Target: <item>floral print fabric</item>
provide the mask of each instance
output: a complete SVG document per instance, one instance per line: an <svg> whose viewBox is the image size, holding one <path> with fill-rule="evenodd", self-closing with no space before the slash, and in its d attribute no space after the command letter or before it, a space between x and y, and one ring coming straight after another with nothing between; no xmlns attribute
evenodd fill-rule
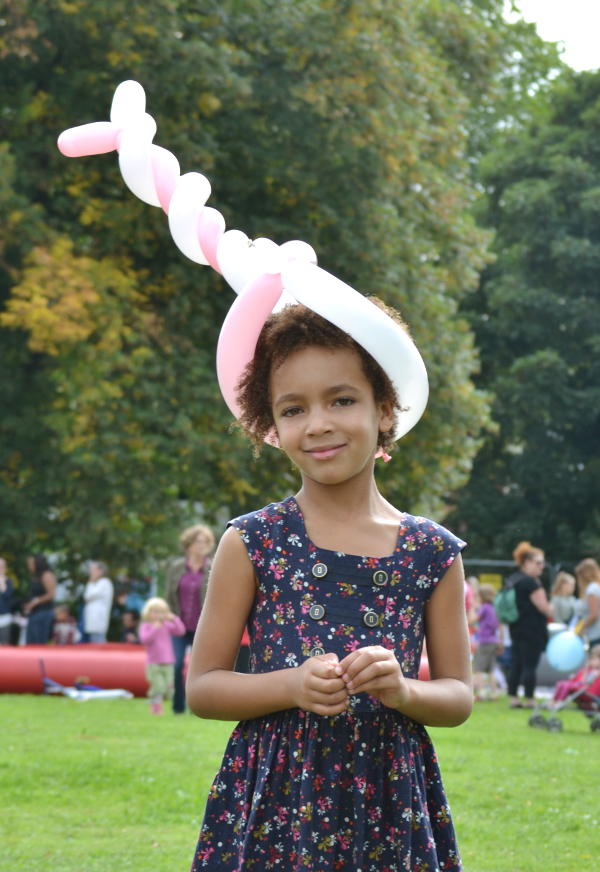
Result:
<svg viewBox="0 0 600 872"><path fill-rule="evenodd" d="M364 693L352 697L347 711L335 717L324 717L296 708L240 723L230 737L221 768L212 786L191 871L247 872L278 869L282 872L432 872L461 869L454 831L433 747L425 728ZM256 572L257 592L249 623L251 670L262 672L300 665L310 655L334 651L341 659L355 648L377 644L394 650L406 677L417 677L424 635L424 608L439 580L465 544L433 521L403 514L394 553L385 559L355 556L317 548L308 538L299 504L291 497L230 522L240 533Z"/></svg>

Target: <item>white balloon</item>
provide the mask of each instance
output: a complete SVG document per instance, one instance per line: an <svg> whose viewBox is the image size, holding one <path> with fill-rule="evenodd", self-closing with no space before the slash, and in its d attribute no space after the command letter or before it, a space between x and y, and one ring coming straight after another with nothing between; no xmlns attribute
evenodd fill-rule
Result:
<svg viewBox="0 0 600 872"><path fill-rule="evenodd" d="M420 353L406 331L383 311L350 286L314 264L296 261L285 266L282 273L284 291L350 335L378 362L390 379L396 391L403 411L397 412L393 438L398 439L407 433L418 421L426 408L429 390L426 368Z"/></svg>
<svg viewBox="0 0 600 872"><path fill-rule="evenodd" d="M281 244L280 249L286 260L291 261L298 260L317 264L317 255L313 248L306 242L299 240L291 240Z"/></svg>
<svg viewBox="0 0 600 872"><path fill-rule="evenodd" d="M211 192L211 187L207 178L202 174L195 172L190 172L180 176L170 199L168 216L169 226L173 238L180 251L194 262L204 265L209 263L200 245L197 233L198 219Z"/></svg>
<svg viewBox="0 0 600 872"><path fill-rule="evenodd" d="M246 234L238 230L229 230L224 233L219 242L217 249L217 259L224 278L238 295L246 285L261 274L266 272L276 274L280 272L283 264L279 252L279 247L271 240L264 238L258 238L253 241L248 238Z"/></svg>
<svg viewBox="0 0 600 872"><path fill-rule="evenodd" d="M146 97L143 87L137 82L133 80L128 80L119 84L114 93L110 114L110 120L114 123L123 127L130 123L139 116L145 115Z"/></svg>
<svg viewBox="0 0 600 872"><path fill-rule="evenodd" d="M151 116L143 115L137 124L124 127L119 140L119 165L124 181L133 194L147 204L160 207L160 202L156 190L151 162L151 155L152 139L156 130L156 126Z"/></svg>

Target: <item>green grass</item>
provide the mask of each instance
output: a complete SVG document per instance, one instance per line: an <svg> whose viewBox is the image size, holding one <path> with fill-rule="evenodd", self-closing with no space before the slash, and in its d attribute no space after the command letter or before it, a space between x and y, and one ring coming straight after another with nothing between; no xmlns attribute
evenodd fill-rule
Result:
<svg viewBox="0 0 600 872"><path fill-rule="evenodd" d="M0 695L0 780L3 812L0 816L0 872L40 869L49 872L183 872L189 869L208 787L219 764L231 724L200 721L190 715L151 717L143 700L75 702L61 697ZM431 729L459 836L466 872L577 872L595 868L600 854L600 812L597 787L600 756L600 733L591 734L587 720L577 712L564 712L565 732L554 735L527 727L527 712L507 710L506 701L480 704L471 719L459 729Z"/></svg>

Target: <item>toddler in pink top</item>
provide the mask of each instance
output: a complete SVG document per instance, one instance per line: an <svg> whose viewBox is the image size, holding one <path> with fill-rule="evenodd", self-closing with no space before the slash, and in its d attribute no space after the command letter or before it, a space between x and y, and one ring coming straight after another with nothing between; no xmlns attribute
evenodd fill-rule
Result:
<svg viewBox="0 0 600 872"><path fill-rule="evenodd" d="M175 659L171 637L184 635L185 627L180 618L171 612L166 601L158 597L153 597L146 602L141 614L142 622L139 629L139 637L146 650L146 675L149 685L148 696L153 714L162 714L164 702L172 699L174 684L174 665Z"/></svg>

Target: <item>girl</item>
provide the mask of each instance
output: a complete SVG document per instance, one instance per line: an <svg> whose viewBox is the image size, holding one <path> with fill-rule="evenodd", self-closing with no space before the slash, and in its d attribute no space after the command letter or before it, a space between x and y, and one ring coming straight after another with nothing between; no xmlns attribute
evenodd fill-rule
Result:
<svg viewBox="0 0 600 872"><path fill-rule="evenodd" d="M158 596L150 599L145 603L141 616L142 620L139 631L140 642L145 646L147 655L146 674L149 685L148 696L152 713L158 715L163 714L163 702L172 699L174 686L174 667L175 659L173 647L172 636L182 636L185 632L185 627L180 618L171 612L166 601Z"/></svg>
<svg viewBox="0 0 600 872"><path fill-rule="evenodd" d="M486 584L481 584L476 595L479 602L477 611L476 646L474 654L474 681L475 699L480 700L496 699L498 694L496 676L496 657L499 652L500 643L499 622L493 605L496 591L493 586Z"/></svg>
<svg viewBox="0 0 600 872"><path fill-rule="evenodd" d="M551 601L554 611L554 620L569 626L577 614L578 601L574 594L576 583L575 577L570 573L560 570L557 574L551 589Z"/></svg>
<svg viewBox="0 0 600 872"><path fill-rule="evenodd" d="M199 201L197 173L176 178L175 161L150 146L143 88L130 80L116 89L110 122L97 137L88 124L62 133L58 146L68 155L100 153L122 145L122 132L131 132L136 142L119 166L130 188L147 202L163 203L176 244L193 260L216 267L238 294L225 320L217 349L217 369L222 395L253 439L279 445L299 469L302 484L297 494L232 521L219 546L193 646L186 690L191 709L201 717L239 720L212 789L192 868L235 872L277 869L287 872L399 872L461 869L454 833L434 753L423 724L454 726L463 722L471 712L470 659L460 552L465 544L436 523L401 512L381 496L374 481L374 459L416 423L426 407L427 379L423 361L404 328L360 294L317 266L316 252L300 239L278 246L267 239L251 241L240 231L226 231L223 215ZM252 673L236 673L233 669L245 623L249 624ZM430 681L418 680L423 638L427 640ZM297 302L263 322L283 297Z"/></svg>
<svg viewBox="0 0 600 872"><path fill-rule="evenodd" d="M453 726L464 722L471 710L470 664L460 540L434 522L399 511L378 492L374 477L374 458L390 446L402 404L383 368L345 332L304 306L294 304L267 319L239 387L240 421L255 442L275 441L298 468L302 482L297 494L231 521L217 550L187 676L187 699L199 717L238 720L209 797L192 869L232 872L278 868L290 872L457 870L461 868L453 827L434 751L424 725ZM251 675L232 672L242 632L248 621L251 647ZM419 680L418 671L425 636L431 680Z"/></svg>

